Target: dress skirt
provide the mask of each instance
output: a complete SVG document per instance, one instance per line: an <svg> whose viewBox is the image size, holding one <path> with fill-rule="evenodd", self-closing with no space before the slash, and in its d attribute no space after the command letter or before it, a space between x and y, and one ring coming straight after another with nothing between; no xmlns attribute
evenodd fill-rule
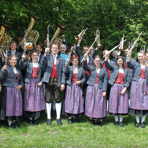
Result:
<svg viewBox="0 0 148 148"><path fill-rule="evenodd" d="M131 87L130 98L130 114L142 115L146 115L148 112L148 97L147 93L148 89L148 84L146 84L146 79L138 78L140 79L136 82L137 81L132 81Z"/></svg>
<svg viewBox="0 0 148 148"><path fill-rule="evenodd" d="M77 114L82 113L84 112L83 101L83 97L82 88L74 82L70 82L72 83L69 85L68 84L66 88L65 99L65 112L69 114Z"/></svg>
<svg viewBox="0 0 148 148"><path fill-rule="evenodd" d="M32 79L31 78L30 83L25 83L24 98L24 117L37 118L35 119L39 118L44 115L46 107L45 102L45 100L43 88L42 85L40 88L37 84L37 79Z"/></svg>
<svg viewBox="0 0 148 148"><path fill-rule="evenodd" d="M129 105L128 96L127 89L124 95L121 95L121 91L124 89L124 85L122 84L116 83L115 82L111 88L109 102L109 113L112 114L117 115L121 114L119 115L123 114L126 115L124 114L128 114Z"/></svg>
<svg viewBox="0 0 148 148"><path fill-rule="evenodd" d="M15 120L17 121L22 120L23 110L23 103L22 98L21 91L16 88L18 85L19 84L15 83L15 87L9 87L3 86L2 89L1 107L1 120L7 120L11 121Z"/></svg>
<svg viewBox="0 0 148 148"><path fill-rule="evenodd" d="M94 84L94 86L92 86L88 85L87 88L86 98L85 107L85 115L90 118L105 118L106 116L106 97L103 97L102 94L103 92L101 91L103 90L98 88L98 84Z"/></svg>

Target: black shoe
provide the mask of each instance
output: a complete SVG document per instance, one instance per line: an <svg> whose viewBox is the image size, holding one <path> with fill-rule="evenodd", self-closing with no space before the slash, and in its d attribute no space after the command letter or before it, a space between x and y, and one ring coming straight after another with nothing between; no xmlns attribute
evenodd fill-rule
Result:
<svg viewBox="0 0 148 148"><path fill-rule="evenodd" d="M16 122L13 124L18 127L20 127L20 124Z"/></svg>
<svg viewBox="0 0 148 148"><path fill-rule="evenodd" d="M57 123L60 125L62 125L62 123L61 119L57 119Z"/></svg>
<svg viewBox="0 0 148 148"><path fill-rule="evenodd" d="M80 122L78 118L75 118L75 122L77 123L81 123Z"/></svg>
<svg viewBox="0 0 148 148"><path fill-rule="evenodd" d="M51 119L47 119L47 123L46 121L47 125L51 125Z"/></svg>
<svg viewBox="0 0 148 148"><path fill-rule="evenodd" d="M139 123L137 121L135 124L136 129L137 128L139 127Z"/></svg>
<svg viewBox="0 0 148 148"><path fill-rule="evenodd" d="M145 126L145 122L142 122L141 127L141 128L145 128L146 124Z"/></svg>
<svg viewBox="0 0 148 148"><path fill-rule="evenodd" d="M119 122L117 120L115 123L115 126L118 126L119 124Z"/></svg>
<svg viewBox="0 0 148 148"><path fill-rule="evenodd" d="M30 119L28 124L33 125L33 121L31 120Z"/></svg>
<svg viewBox="0 0 148 148"><path fill-rule="evenodd" d="M123 122L120 122L120 127L124 127Z"/></svg>
<svg viewBox="0 0 148 148"><path fill-rule="evenodd" d="M34 125L38 125L38 120L34 120Z"/></svg>
<svg viewBox="0 0 148 148"><path fill-rule="evenodd" d="M17 127L13 124L12 124L9 126L13 129L15 129Z"/></svg>
<svg viewBox="0 0 148 148"><path fill-rule="evenodd" d="M103 124L102 121L99 121L98 123L98 127L99 125L100 127L104 125Z"/></svg>
<svg viewBox="0 0 148 148"><path fill-rule="evenodd" d="M68 121L68 124L72 124L72 120L70 118Z"/></svg>

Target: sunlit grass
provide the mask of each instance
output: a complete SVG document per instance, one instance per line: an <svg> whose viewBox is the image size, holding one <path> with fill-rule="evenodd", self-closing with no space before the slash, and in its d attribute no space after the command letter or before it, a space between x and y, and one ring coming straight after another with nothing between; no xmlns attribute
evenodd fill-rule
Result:
<svg viewBox="0 0 148 148"><path fill-rule="evenodd" d="M141 127L137 128L134 127L135 123L135 117L133 116L128 116L124 117L124 128L114 126L114 118L113 116L109 116L105 119L103 120L105 125L103 127L95 126L91 125L88 121L86 117L83 115L81 119L81 123L74 123L71 125L69 125L66 118L62 117L63 126L58 125L55 119L55 115L53 116L52 125L47 127L46 122L46 117L43 118L39 120L39 125L37 126L33 126L29 125L26 121L21 122L21 126L20 128L12 129L7 126L7 122L2 122L2 125L0 129L0 147L18 147L20 148L33 147L86 147L90 148L91 147L148 147L148 127L147 127L143 129ZM146 120L146 125L148 122L148 120Z"/></svg>

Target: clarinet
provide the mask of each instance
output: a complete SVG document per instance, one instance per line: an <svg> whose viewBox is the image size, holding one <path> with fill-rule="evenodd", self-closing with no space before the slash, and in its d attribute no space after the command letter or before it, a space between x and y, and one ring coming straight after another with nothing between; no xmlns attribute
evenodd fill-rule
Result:
<svg viewBox="0 0 148 148"><path fill-rule="evenodd" d="M26 42L27 34L27 30L25 28L25 32L24 43L24 52L22 52L26 55L27 48L26 47ZM24 61L24 58L23 59Z"/></svg>
<svg viewBox="0 0 148 148"><path fill-rule="evenodd" d="M50 23L47 27L47 48L49 48L49 29ZM47 52L47 55L49 55L49 52Z"/></svg>
<svg viewBox="0 0 148 148"><path fill-rule="evenodd" d="M5 65L8 65L8 48L9 42L8 39L6 45L5 58Z"/></svg>

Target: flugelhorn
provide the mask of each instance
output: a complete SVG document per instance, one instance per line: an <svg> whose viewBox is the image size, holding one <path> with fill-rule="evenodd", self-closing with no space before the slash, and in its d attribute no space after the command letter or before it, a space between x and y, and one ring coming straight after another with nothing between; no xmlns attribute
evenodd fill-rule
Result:
<svg viewBox="0 0 148 148"><path fill-rule="evenodd" d="M26 48L30 50L31 49L33 49L33 45L36 44L37 41L39 37L39 33L35 30L32 30L33 25L34 27L35 22L39 21L41 20L37 17L33 15L29 16L31 17L31 22L30 22L26 32ZM25 34L22 40L23 44L25 39L25 38ZM22 45L21 47L24 49L24 48Z"/></svg>
<svg viewBox="0 0 148 148"><path fill-rule="evenodd" d="M75 40L77 40L81 37L83 37L83 36L87 30L88 28L84 29L83 29L79 34L74 36Z"/></svg>

